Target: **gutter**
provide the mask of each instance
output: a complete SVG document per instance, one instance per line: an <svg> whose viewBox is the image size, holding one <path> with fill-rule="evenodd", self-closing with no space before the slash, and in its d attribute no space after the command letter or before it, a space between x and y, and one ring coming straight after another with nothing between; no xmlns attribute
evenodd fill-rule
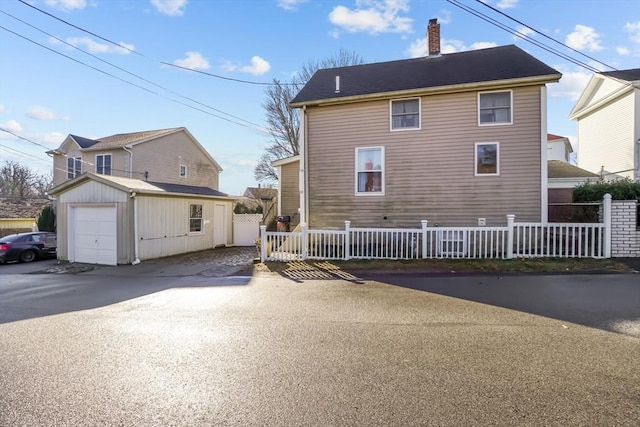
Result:
<svg viewBox="0 0 640 427"><path fill-rule="evenodd" d="M138 212L137 205L138 205L137 194L134 190L130 190L130 198L132 198L134 203L133 212L134 239L134 260L131 265L135 265L140 264L140 260L138 255L139 253L139 234L137 216L137 210Z"/></svg>

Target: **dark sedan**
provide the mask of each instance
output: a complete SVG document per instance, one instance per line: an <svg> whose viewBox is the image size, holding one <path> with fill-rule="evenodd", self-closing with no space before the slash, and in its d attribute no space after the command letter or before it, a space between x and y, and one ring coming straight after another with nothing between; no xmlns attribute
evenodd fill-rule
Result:
<svg viewBox="0 0 640 427"><path fill-rule="evenodd" d="M56 233L48 232L29 232L10 235L0 238L0 263L4 263L9 261L30 262L39 259L47 258L56 256L57 242Z"/></svg>

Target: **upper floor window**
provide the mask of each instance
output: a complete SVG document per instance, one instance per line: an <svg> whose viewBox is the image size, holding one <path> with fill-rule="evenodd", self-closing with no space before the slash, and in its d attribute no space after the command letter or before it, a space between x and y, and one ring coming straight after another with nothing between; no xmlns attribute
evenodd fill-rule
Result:
<svg viewBox="0 0 640 427"><path fill-rule="evenodd" d="M356 148L356 195L384 195L384 147L367 147L365 148Z"/></svg>
<svg viewBox="0 0 640 427"><path fill-rule="evenodd" d="M484 176L499 175L499 143L475 143L475 176Z"/></svg>
<svg viewBox="0 0 640 427"><path fill-rule="evenodd" d="M189 215L189 233L203 233L203 204L190 204L189 207L190 214Z"/></svg>
<svg viewBox="0 0 640 427"><path fill-rule="evenodd" d="M103 154L99 155L96 155L96 173L101 174L108 175L112 175L112 158L111 154Z"/></svg>
<svg viewBox="0 0 640 427"><path fill-rule="evenodd" d="M391 130L397 130L420 129L420 98L415 99L393 100L391 102Z"/></svg>
<svg viewBox="0 0 640 427"><path fill-rule="evenodd" d="M511 124L513 123L512 116L512 91L503 91L499 92L486 92L478 94L478 119L479 125L492 125Z"/></svg>
<svg viewBox="0 0 640 427"><path fill-rule="evenodd" d="M81 173L81 158L79 157L68 157L67 160L67 179L72 179L80 175Z"/></svg>
<svg viewBox="0 0 640 427"><path fill-rule="evenodd" d="M187 166L185 165L180 165L179 170L179 176L182 177L187 177Z"/></svg>

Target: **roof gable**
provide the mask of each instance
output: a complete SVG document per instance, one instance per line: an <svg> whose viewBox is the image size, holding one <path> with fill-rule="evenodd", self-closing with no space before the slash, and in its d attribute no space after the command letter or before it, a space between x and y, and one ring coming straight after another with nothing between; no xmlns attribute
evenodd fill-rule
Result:
<svg viewBox="0 0 640 427"><path fill-rule="evenodd" d="M345 98L414 91L435 88L444 88L465 85L490 84L497 81L505 81L521 79L539 79L541 83L556 81L562 76L558 71L548 66L514 45L506 46L411 59L318 70L290 103L295 107L323 100L332 100L339 101ZM336 77L340 77L339 91L336 87Z"/></svg>
<svg viewBox="0 0 640 427"><path fill-rule="evenodd" d="M640 69L631 69L618 71L600 73L596 73L592 76L569 115L569 119L574 120L603 105L614 100L640 86Z"/></svg>

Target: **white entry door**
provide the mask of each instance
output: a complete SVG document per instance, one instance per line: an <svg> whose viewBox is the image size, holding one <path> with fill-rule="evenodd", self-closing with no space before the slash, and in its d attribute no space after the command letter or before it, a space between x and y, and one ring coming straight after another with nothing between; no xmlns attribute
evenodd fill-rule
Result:
<svg viewBox="0 0 640 427"><path fill-rule="evenodd" d="M69 244L71 249L69 261L94 264L117 265L117 239L116 235L117 227L115 206L82 207L73 207L70 217L71 221L70 228L71 233Z"/></svg>
<svg viewBox="0 0 640 427"><path fill-rule="evenodd" d="M214 209L214 220L213 241L214 247L222 246L226 246L226 239L227 229L226 225L227 221L226 216L226 206L223 204L215 204Z"/></svg>

